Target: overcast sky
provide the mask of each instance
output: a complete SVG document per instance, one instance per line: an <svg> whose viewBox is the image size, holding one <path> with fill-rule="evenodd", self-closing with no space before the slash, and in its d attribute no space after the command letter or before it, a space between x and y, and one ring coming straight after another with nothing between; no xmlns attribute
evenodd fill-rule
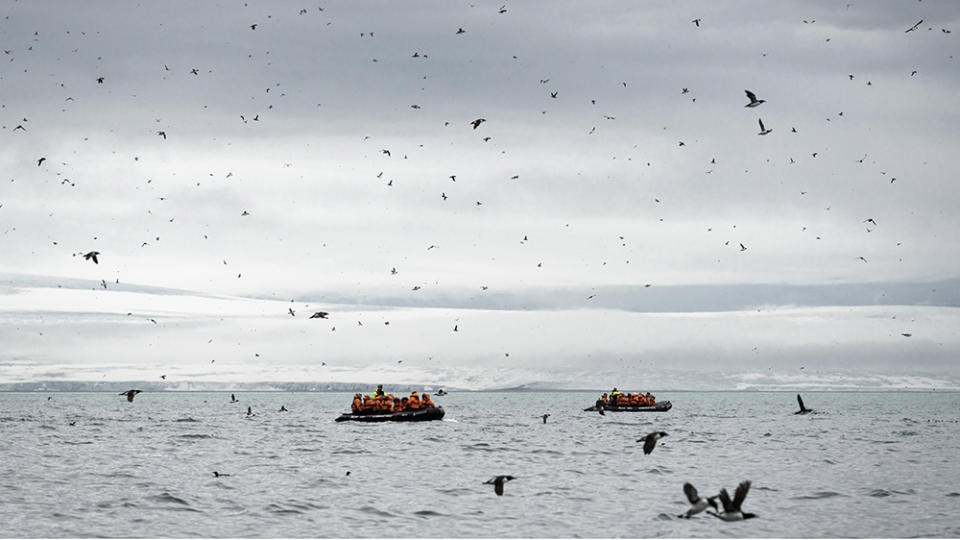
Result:
<svg viewBox="0 0 960 540"><path fill-rule="evenodd" d="M589 292L686 285L919 283L958 278L960 254L960 198L954 161L960 144L959 6L953 2L498 2L0 2L0 273L53 276L282 299L377 297L404 301L456 295L462 308L483 295L523 295L527 290L575 289L584 309L592 306ZM746 88L766 102L747 109ZM98 250L99 265L79 256ZM497 307L489 298L475 307Z"/></svg>

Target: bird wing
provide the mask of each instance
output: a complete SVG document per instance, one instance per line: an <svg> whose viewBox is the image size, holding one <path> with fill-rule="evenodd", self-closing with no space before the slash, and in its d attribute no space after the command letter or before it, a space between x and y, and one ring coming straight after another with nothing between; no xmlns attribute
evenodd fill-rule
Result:
<svg viewBox="0 0 960 540"><path fill-rule="evenodd" d="M754 93L748 90L745 90L746 96L750 99L751 103L757 101L756 97Z"/></svg>
<svg viewBox="0 0 960 540"><path fill-rule="evenodd" d="M765 131L765 129L764 125L762 121L762 119L758 119L759 124L761 131Z"/></svg>
<svg viewBox="0 0 960 540"><path fill-rule="evenodd" d="M136 392L132 391L127 391L126 394L128 402L133 402L136 394Z"/></svg>
<svg viewBox="0 0 960 540"><path fill-rule="evenodd" d="M645 454L650 454L653 450L656 444L656 438L655 434L649 434L645 439L643 450Z"/></svg>
<svg viewBox="0 0 960 540"><path fill-rule="evenodd" d="M732 509L735 511L740 511L742 503L746 497L751 485L751 481L742 481L738 486L735 492Z"/></svg>
<svg viewBox="0 0 960 540"><path fill-rule="evenodd" d="M797 394L797 400L801 411L805 410L805 407L802 399L800 395L801 394Z"/></svg>
<svg viewBox="0 0 960 540"><path fill-rule="evenodd" d="M698 493L696 489L693 485L689 483L685 483L683 486L683 490L686 495L688 500L691 504L695 504L699 498Z"/></svg>
<svg viewBox="0 0 960 540"><path fill-rule="evenodd" d="M503 495L503 481L499 481L494 483L495 491L496 495L501 496Z"/></svg>
<svg viewBox="0 0 960 540"><path fill-rule="evenodd" d="M732 505L733 506L726 488L722 488L719 494L720 500L725 512L729 512L733 511Z"/></svg>

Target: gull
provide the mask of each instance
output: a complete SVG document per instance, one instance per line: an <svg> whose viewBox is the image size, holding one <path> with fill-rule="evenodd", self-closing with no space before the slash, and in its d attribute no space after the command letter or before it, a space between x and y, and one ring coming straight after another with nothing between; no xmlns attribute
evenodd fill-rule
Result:
<svg viewBox="0 0 960 540"><path fill-rule="evenodd" d="M666 432L658 431L660 432L654 432L647 435L641 439L637 439L636 443L637 442L644 441L644 446L643 448L644 454L650 454L655 447L656 443L659 439L668 435Z"/></svg>
<svg viewBox="0 0 960 540"><path fill-rule="evenodd" d="M481 123L485 122L487 120L483 118L479 118L469 123L471 123L473 127L473 129L477 129Z"/></svg>
<svg viewBox="0 0 960 540"><path fill-rule="evenodd" d="M756 515L751 513L742 512L741 509L742 504L749 490L751 483L750 481L742 481L737 488L732 502L726 488L720 490L719 497L724 508L723 513L707 512L725 521L738 521L756 517Z"/></svg>
<svg viewBox="0 0 960 540"><path fill-rule="evenodd" d="M919 21L914 25L906 30L905 33L910 33L908 32L914 31L918 29L919 25L923 23L923 19Z"/></svg>
<svg viewBox="0 0 960 540"><path fill-rule="evenodd" d="M705 498L699 496L695 487L688 482L683 485L683 489L692 507L684 514L679 515L680 518L688 518L703 511L709 506L713 507L715 510L719 510L715 499L719 496L714 496Z"/></svg>
<svg viewBox="0 0 960 540"><path fill-rule="evenodd" d="M756 107L765 102L765 100L758 100L753 91L745 90L746 95L750 101L745 107L752 108Z"/></svg>
<svg viewBox="0 0 960 540"><path fill-rule="evenodd" d="M762 119L758 119L760 128L761 131L757 134L760 135L766 135L772 132L774 130L770 129L766 129L762 121Z"/></svg>
<svg viewBox="0 0 960 540"><path fill-rule="evenodd" d="M325 319L327 318L329 314L328 312L319 311L314 313L314 314L310 316L310 319L315 319L319 318L321 319Z"/></svg>
<svg viewBox="0 0 960 540"><path fill-rule="evenodd" d="M98 260L97 256L101 253L97 251L92 251L83 255L84 259L88 260L92 260L95 264L98 264Z"/></svg>
<svg viewBox="0 0 960 540"><path fill-rule="evenodd" d="M143 391L136 389L132 389L124 392L119 393L118 395L122 395L126 396L128 402L133 402L135 396Z"/></svg>
<svg viewBox="0 0 960 540"><path fill-rule="evenodd" d="M514 479L515 477L508 475L501 475L491 478L483 484L490 484L494 485L496 495L501 496L503 495L503 487L505 482L509 481Z"/></svg>

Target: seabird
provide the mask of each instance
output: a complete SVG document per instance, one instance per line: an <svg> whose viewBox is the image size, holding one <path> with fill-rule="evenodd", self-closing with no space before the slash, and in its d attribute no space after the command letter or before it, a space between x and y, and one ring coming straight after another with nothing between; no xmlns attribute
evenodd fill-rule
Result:
<svg viewBox="0 0 960 540"><path fill-rule="evenodd" d="M326 319L329 314L328 312L319 311L314 313L314 314L310 316L310 319L318 319L316 318Z"/></svg>
<svg viewBox="0 0 960 540"><path fill-rule="evenodd" d="M42 157L37 160L37 165L39 168L46 159L46 157Z"/></svg>
<svg viewBox="0 0 960 540"><path fill-rule="evenodd" d="M772 132L774 130L770 129L766 129L762 121L762 119L758 119L760 128L761 131L757 134L760 135L766 135Z"/></svg>
<svg viewBox="0 0 960 540"><path fill-rule="evenodd" d="M756 515L751 513L742 512L741 509L742 504L749 490L751 483L750 481L743 481L738 486L735 492L734 498L731 502L728 492L723 487L718 495L724 508L723 513L707 512L725 521L738 521L756 517Z"/></svg>
<svg viewBox="0 0 960 540"><path fill-rule="evenodd" d="M797 400L800 408L801 409L793 414L806 414L812 412L812 410L806 408L801 397L799 393L797 395Z"/></svg>
<svg viewBox="0 0 960 540"><path fill-rule="evenodd" d="M465 33L465 30L461 27L457 30L456 34L461 34Z"/></svg>
<svg viewBox="0 0 960 540"><path fill-rule="evenodd" d="M234 394L231 394L231 403L235 403L238 402Z"/></svg>
<svg viewBox="0 0 960 540"><path fill-rule="evenodd" d="M97 256L101 253L97 251L92 251L83 255L84 259L88 260L92 260L95 264L98 264L98 260Z"/></svg>
<svg viewBox="0 0 960 540"><path fill-rule="evenodd" d="M215 478L223 477L227 477L231 475L224 473L220 473L217 471L213 471L213 474Z"/></svg>
<svg viewBox="0 0 960 540"><path fill-rule="evenodd" d="M765 102L765 100L758 100L753 92L748 90L745 90L746 95L751 102L744 106L750 108L756 107Z"/></svg>
<svg viewBox="0 0 960 540"><path fill-rule="evenodd" d="M503 487L505 482L515 479L513 476L505 475L502 475L491 478L483 484L490 484L494 485L496 495L501 496L503 495Z"/></svg>
<svg viewBox="0 0 960 540"><path fill-rule="evenodd" d="M656 444L659 439L668 435L666 432L658 431L660 432L654 432L647 435L642 439L637 439L636 443L637 442L644 441L644 446L643 448L644 454L650 454L653 450Z"/></svg>
<svg viewBox="0 0 960 540"><path fill-rule="evenodd" d="M918 29L919 25L923 23L923 19L919 21L914 25L906 30L905 33L910 33L908 32L914 31Z"/></svg>
<svg viewBox="0 0 960 540"><path fill-rule="evenodd" d="M695 487L688 482L683 485L683 490L692 506L687 512L678 516L681 518L689 518L693 515L703 512L709 506L714 508L714 510L719 510L716 501L717 495L705 498L699 496Z"/></svg>
<svg viewBox="0 0 960 540"><path fill-rule="evenodd" d="M546 414L542 415L543 424L547 423L547 418L551 415L550 414Z"/></svg>
<svg viewBox="0 0 960 540"><path fill-rule="evenodd" d="M741 242L740 245L740 251L746 251L747 249Z"/></svg>
<svg viewBox="0 0 960 540"><path fill-rule="evenodd" d="M281 407L278 412L286 412L289 410L287 409L286 409L285 405L281 405Z"/></svg>
<svg viewBox="0 0 960 540"><path fill-rule="evenodd" d="M700 23L701 19L700 18L696 18L691 21L693 23L698 27L700 27Z"/></svg>
<svg viewBox="0 0 960 540"><path fill-rule="evenodd" d="M469 123L471 123L473 127L473 129L477 129L481 123L485 122L487 120L483 118L479 118Z"/></svg>
<svg viewBox="0 0 960 540"><path fill-rule="evenodd" d="M135 395L141 393L141 390L136 389L132 389L124 392L119 393L118 395L125 395L127 399L128 402L133 402L134 400Z"/></svg>
<svg viewBox="0 0 960 540"><path fill-rule="evenodd" d="M248 410L247 411L246 416L250 417L255 415L252 413L252 407L250 406L248 406Z"/></svg>
<svg viewBox="0 0 960 540"><path fill-rule="evenodd" d="M288 312L291 316L295 316L295 312L292 308L288 308Z"/></svg>

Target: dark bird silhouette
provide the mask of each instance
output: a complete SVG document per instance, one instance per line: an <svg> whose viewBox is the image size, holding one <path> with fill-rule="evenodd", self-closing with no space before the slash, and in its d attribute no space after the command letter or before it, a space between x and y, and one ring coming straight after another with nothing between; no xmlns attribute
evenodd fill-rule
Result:
<svg viewBox="0 0 960 540"><path fill-rule="evenodd" d="M251 30L255 30L258 25L259 24L251 24L250 26Z"/></svg>
<svg viewBox="0 0 960 540"><path fill-rule="evenodd" d="M473 127L473 129L477 129L481 123L485 122L487 120L483 118L479 118L469 123L471 123Z"/></svg>
<svg viewBox="0 0 960 540"><path fill-rule="evenodd" d="M126 396L128 402L133 402L135 396L143 391L136 389L132 389L124 392L119 393L118 395L122 395Z"/></svg>
<svg viewBox="0 0 960 540"><path fill-rule="evenodd" d="M224 473L220 473L217 471L213 471L214 478L227 477L231 475Z"/></svg>
<svg viewBox="0 0 960 540"><path fill-rule="evenodd" d="M550 97L556 99L558 95L558 92L550 92Z"/></svg>
<svg viewBox="0 0 960 540"><path fill-rule="evenodd" d="M919 21L914 25L906 30L905 33L910 33L908 32L914 31L918 29L919 25L923 23L923 19Z"/></svg>
<svg viewBox="0 0 960 540"><path fill-rule="evenodd" d="M810 409L806 408L802 399L799 393L797 395L797 399L800 409L796 412L793 414L806 414L812 412L812 409Z"/></svg>
<svg viewBox="0 0 960 540"><path fill-rule="evenodd" d="M288 412L288 409L284 406L286 405L281 405L281 408L277 411L280 412Z"/></svg>
<svg viewBox="0 0 960 540"><path fill-rule="evenodd" d="M465 33L465 30L461 27L460 29L459 27L456 33L457 34L461 34Z"/></svg>
<svg viewBox="0 0 960 540"><path fill-rule="evenodd" d="M235 396L235 394L231 394L231 403L235 403L238 402L238 401Z"/></svg>
<svg viewBox="0 0 960 540"><path fill-rule="evenodd" d="M865 220L863 220L863 223L870 223L876 226L877 224L873 218L869 218Z"/></svg>
<svg viewBox="0 0 960 540"><path fill-rule="evenodd" d="M247 411L246 416L250 417L255 415L252 413L252 407L250 406L248 406L248 410Z"/></svg>
<svg viewBox="0 0 960 540"><path fill-rule="evenodd" d="M725 521L737 521L749 519L756 517L756 515L751 513L742 512L741 509L742 504L749 490L751 483L750 481L742 481L736 489L732 502L726 488L721 489L719 496L724 509L722 513L717 513L708 511L708 513Z"/></svg>
<svg viewBox="0 0 960 540"><path fill-rule="evenodd" d="M741 242L740 245L740 251L746 251L747 249Z"/></svg>
<svg viewBox="0 0 960 540"><path fill-rule="evenodd" d="M746 95L750 101L745 107L752 108L756 107L765 102L765 100L758 100L753 91L745 90Z"/></svg>
<svg viewBox="0 0 960 540"><path fill-rule="evenodd" d="M645 454L650 454L654 449L658 440L663 437L669 435L665 432L660 431L658 432L654 432L647 435L641 439L637 439L636 443L642 441L644 442L643 450Z"/></svg>
<svg viewBox="0 0 960 540"><path fill-rule="evenodd" d="M491 478L483 484L490 484L494 485L496 495L501 496L503 495L503 487L505 482L509 481L514 479L515 477L507 475L502 475Z"/></svg>
<svg viewBox="0 0 960 540"><path fill-rule="evenodd" d="M165 141L167 139L167 135L166 135L165 131L157 131L157 135L163 137Z"/></svg>
<svg viewBox="0 0 960 540"><path fill-rule="evenodd" d="M314 313L314 314L310 316L310 319L327 319L327 318L329 314L328 312L319 311Z"/></svg>
<svg viewBox="0 0 960 540"><path fill-rule="evenodd" d="M550 414L546 414L542 415L543 424L547 423L547 418L551 415Z"/></svg>
<svg viewBox="0 0 960 540"><path fill-rule="evenodd" d="M37 162L37 165L39 168L46 159L45 157L40 157Z"/></svg>
<svg viewBox="0 0 960 540"><path fill-rule="evenodd" d="M758 119L759 124L760 128L760 132L758 132L758 135L762 135L760 136L766 135L772 132L774 130L770 129L766 129L762 121L762 119Z"/></svg>
<svg viewBox="0 0 960 540"><path fill-rule="evenodd" d="M292 308L288 308L288 312L291 316L295 316L295 312Z"/></svg>
<svg viewBox="0 0 960 540"><path fill-rule="evenodd" d="M100 253L101 252L96 251L92 251L83 255L84 259L88 260L92 260L95 264L98 264L98 258L97 258Z"/></svg>
<svg viewBox="0 0 960 540"><path fill-rule="evenodd" d="M695 487L688 482L683 485L683 489L691 506L686 513L679 515L680 518L689 518L692 516L704 511L708 507L712 507L716 511L718 507L716 500L718 496L714 496L705 498L699 496Z"/></svg>
<svg viewBox="0 0 960 540"><path fill-rule="evenodd" d="M96 79L98 84L103 84L105 79L104 77L99 77Z"/></svg>
<svg viewBox="0 0 960 540"><path fill-rule="evenodd" d="M700 27L701 18L697 18L690 21L693 23L698 27Z"/></svg>

